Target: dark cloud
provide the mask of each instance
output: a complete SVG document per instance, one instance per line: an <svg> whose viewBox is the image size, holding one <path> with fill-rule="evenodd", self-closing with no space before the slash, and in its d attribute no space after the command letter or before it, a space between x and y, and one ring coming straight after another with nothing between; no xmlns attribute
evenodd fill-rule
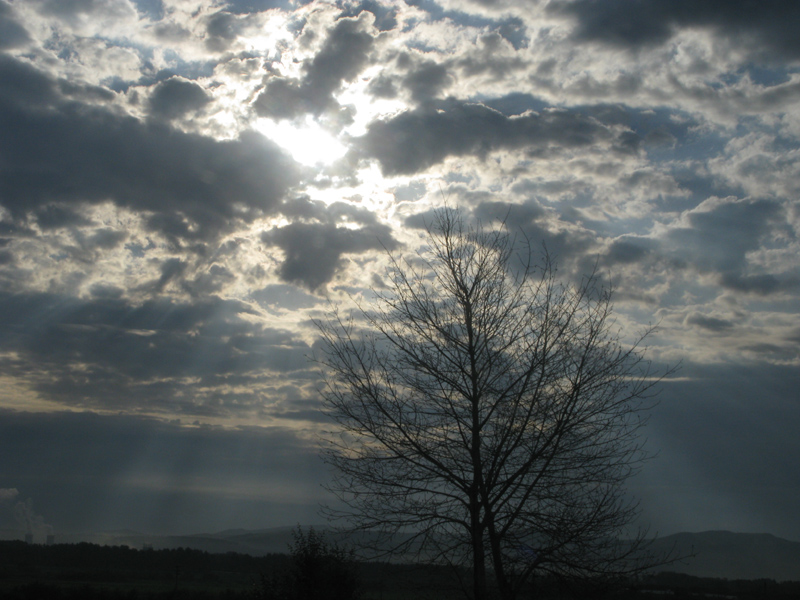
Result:
<svg viewBox="0 0 800 600"><path fill-rule="evenodd" d="M247 133L237 140L219 142L207 137L182 133L159 125L147 125L131 117L123 117L106 110L63 100L58 93L56 82L29 66L9 58L0 58L0 128L4 133L0 140L0 201L17 220L36 210L47 221L47 211L61 211L60 218L66 218L73 205L110 201L146 216L150 227L176 240L210 240L242 221L248 221L271 211L298 177L294 162L276 146L261 135ZM58 222L59 214L48 222ZM56 203L57 209L45 208Z"/></svg>
<svg viewBox="0 0 800 600"><path fill-rule="evenodd" d="M36 222L40 228L44 230L75 226L80 225L87 225L91 222L83 216L66 206L55 204L49 204L39 208L35 213Z"/></svg>
<svg viewBox="0 0 800 600"><path fill-rule="evenodd" d="M181 117L189 112L199 110L207 105L212 100L202 87L195 83L179 77L173 77L157 84L149 100L150 111L152 115L169 120Z"/></svg>
<svg viewBox="0 0 800 600"><path fill-rule="evenodd" d="M502 97L485 100L483 103L488 107L499 112L508 117L521 115L528 111L542 111L551 108L546 102L530 94L518 93L512 93Z"/></svg>
<svg viewBox="0 0 800 600"><path fill-rule="evenodd" d="M285 331L265 328L252 322L253 310L248 304L205 296L192 304L158 300L135 305L113 294L100 294L89 300L50 294L0 294L0 373L21 379L45 398L63 405L189 415L235 415L258 410L260 399L256 384L274 372L288 373L306 368L306 344ZM253 389L245 393L227 388L239 381L249 381ZM164 272L176 271L175 278L183 272L184 266L176 262L165 265Z"/></svg>
<svg viewBox="0 0 800 600"><path fill-rule="evenodd" d="M523 148L531 152L545 152L550 148L568 148L587 147L619 141L624 144L629 142L597 120L578 113L561 110L551 110L540 113L527 113L518 117L508 117L482 104L468 103L450 99L442 102L427 104L417 109L404 112L388 120L375 122L370 125L366 134L355 142L365 156L379 160L384 175L414 174L440 163L450 156L476 156L484 158L493 150Z"/></svg>
<svg viewBox="0 0 800 600"><path fill-rule="evenodd" d="M747 0L707 0L700 2L689 0L577 0L569 2L550 3L549 11L568 15L578 20L575 36L578 40L594 40L626 48L638 48L665 43L678 29L696 27L709 29L733 41L750 45L756 53L767 49L771 54L789 58L800 58L800 40L796 34L800 19L800 5L782 0L765 0L757 3Z"/></svg>
<svg viewBox="0 0 800 600"><path fill-rule="evenodd" d="M473 205L472 211L465 214L484 226L492 226L498 223L505 223L508 228L515 230L526 227L535 222L545 215L545 210L535 201L530 201L520 204L493 200L494 196L490 193L475 194L460 186L451 186L445 191L448 202L454 201L464 211L466 206ZM417 213L406 218L404 224L407 228L427 230L436 220L436 209L429 209L423 212Z"/></svg>
<svg viewBox="0 0 800 600"><path fill-rule="evenodd" d="M529 201L522 204L513 204L506 202L492 201L490 202L483 202L476 207L474 214L476 218L485 223L496 221L504 222L509 226L513 227L526 225L535 222L545 216L545 211L536 201Z"/></svg>
<svg viewBox="0 0 800 600"><path fill-rule="evenodd" d="M86 241L87 245L95 249L106 250L115 248L122 244L128 235L125 231L119 231L107 227L97 229Z"/></svg>
<svg viewBox="0 0 800 600"><path fill-rule="evenodd" d="M238 36L241 30L242 24L237 16L226 11L221 11L212 15L207 19L206 26L206 46L209 50L219 52L225 51Z"/></svg>
<svg viewBox="0 0 800 600"><path fill-rule="evenodd" d="M733 291L765 296L800 288L800 277L790 264L783 266L776 262L773 266L774 272L752 265L748 257L749 253L774 243L785 235L792 235L785 206L780 200L729 197L725 198L712 197L700 203L697 207L683 212L681 221L657 236L624 235L611 242L601 261L609 266L641 263L660 264L660 268L694 269L701 273L714 275L720 287ZM714 323L701 315L694 315L686 324L715 327Z"/></svg>
<svg viewBox="0 0 800 600"><path fill-rule="evenodd" d="M645 238L636 238L631 236L617 239L611 243L604 258L604 262L609 265L637 263L647 257L655 245L652 240Z"/></svg>
<svg viewBox="0 0 800 600"><path fill-rule="evenodd" d="M721 275L720 279L720 283L723 287L731 290L755 294L764 296L779 292L797 289L800 285L800 276L788 274L774 274L766 273L754 275L746 275L728 272Z"/></svg>
<svg viewBox="0 0 800 600"><path fill-rule="evenodd" d="M289 428L261 427L226 429L211 427L189 427L143 418L77 413L30 414L5 411L0 412L0 454L5 482L14 482L20 498L28 498L57 536L63 532L126 529L164 533L200 533L238 527L260 528L284 525L294 519L314 522L321 494L318 482L326 479L325 469L313 444L307 443ZM294 509L300 506L302 517Z"/></svg>
<svg viewBox="0 0 800 600"><path fill-rule="evenodd" d="M447 65L437 63L433 61L425 61L412 70L401 80L402 86L409 91L413 100L418 103L435 99L439 94L455 81L450 73Z"/></svg>
<svg viewBox="0 0 800 600"><path fill-rule="evenodd" d="M60 100L56 83L53 79L28 64L0 53L0 105L4 110L8 107L17 108L47 108Z"/></svg>
<svg viewBox="0 0 800 600"><path fill-rule="evenodd" d="M296 221L292 224L264 232L261 239L267 244L283 249L284 258L278 272L282 280L300 285L314 292L329 282L346 265L342 258L343 254L359 254L375 249L392 249L398 246L389 227L380 223L372 211L344 202L335 202L329 205L303 197L284 203L281 208L282 214Z"/></svg>
<svg viewBox="0 0 800 600"><path fill-rule="evenodd" d="M236 281L236 275L224 266L214 264L202 273L198 273L192 280L185 282L184 288L192 297L202 297L222 292L226 286Z"/></svg>
<svg viewBox="0 0 800 600"><path fill-rule="evenodd" d="M192 35L190 31L184 27L174 22L170 22L158 21L153 28L153 31L157 39L162 42L173 43L188 40Z"/></svg>
<svg viewBox="0 0 800 600"><path fill-rule="evenodd" d="M729 330L734 326L733 322L727 319L722 319L701 314L696 312L687 316L685 323L690 326L696 327L713 332L724 332Z"/></svg>
<svg viewBox="0 0 800 600"><path fill-rule="evenodd" d="M511 235L516 237L520 243L528 243L536 261L543 259L543 253L566 272L577 268L573 275L579 279L592 270L593 264L579 264L594 243L593 237L588 231L566 228L564 224L554 220L537 200L528 200L519 204L499 201L483 201L477 204L473 212L474 217L485 224L494 221L503 222Z"/></svg>
<svg viewBox="0 0 800 600"><path fill-rule="evenodd" d="M99 283L91 285L89 292L93 298L105 300L118 300L123 297L125 290L118 286Z"/></svg>
<svg viewBox="0 0 800 600"><path fill-rule="evenodd" d="M760 247L762 239L785 217L781 203L766 199L747 199L728 198L710 200L684 215L685 225L670 229L664 238L664 249L668 255L704 271L720 272L724 282L726 277L733 281L743 281L747 253ZM767 274L760 274L760 281Z"/></svg>
<svg viewBox="0 0 800 600"><path fill-rule="evenodd" d="M30 37L26 29L15 19L13 9L4 1L0 0L0 50L16 48L23 46L30 42Z"/></svg>
<svg viewBox="0 0 800 600"><path fill-rule="evenodd" d="M394 78L383 74L380 74L372 79L369 83L367 89L369 94L376 98L392 99L397 97L399 92Z"/></svg>
<svg viewBox="0 0 800 600"><path fill-rule="evenodd" d="M570 230L563 227L563 223L553 222L552 212L546 210L537 200L527 200L521 203L493 200L493 194L481 195L475 200L464 201L464 190L457 187L450 187L447 191L447 199L463 207L473 205L472 210L468 214L475 222L489 227L503 223L507 231L521 246L528 244L535 263L539 263L546 255L564 270L578 269L573 275L579 278L592 269L592 265L581 265L580 260L593 243L591 236L585 231ZM434 209L408 216L403 223L407 228L426 229L435 221ZM511 266L519 266L518 262Z"/></svg>
<svg viewBox="0 0 800 600"><path fill-rule="evenodd" d="M345 202L335 202L328 204L321 201L314 201L307 197L300 197L283 203L279 208L282 215L295 219L318 221L328 224L333 224L345 222L367 226L379 226L379 222L375 214L368 209Z"/></svg>
<svg viewBox="0 0 800 600"><path fill-rule="evenodd" d="M58 83L58 89L62 94L72 100L94 104L103 104L111 102L116 98L114 92L104 87L61 80Z"/></svg>
<svg viewBox="0 0 800 600"><path fill-rule="evenodd" d="M343 254L357 254L382 248L391 249L396 247L390 228L384 225L374 224L357 229L338 226L332 223L293 223L284 227L277 228L262 234L262 240L267 244L277 246L284 252L284 259L277 272L282 280L302 285L311 291L317 290L330 282L345 264L342 258Z"/></svg>
<svg viewBox="0 0 800 600"><path fill-rule="evenodd" d="M474 49L455 59L429 59L425 53L403 51L397 54L389 61L393 68L388 68L376 75L369 83L368 92L376 98L395 98L403 92L415 103L419 104L432 101L445 95L448 88L458 80L457 73L466 77L486 74L500 81L513 71L522 69L526 66L525 62L515 56L510 56L510 47L497 32L493 32L479 37L478 44Z"/></svg>
<svg viewBox="0 0 800 600"><path fill-rule="evenodd" d="M411 215L405 218L403 223L405 227L412 229L428 230L435 221L435 211L431 209L427 211Z"/></svg>
<svg viewBox="0 0 800 600"><path fill-rule="evenodd" d="M329 33L323 46L313 59L303 66L304 74L303 79L290 79L275 77L268 80L266 87L253 104L259 115L278 119L289 119L306 114L319 115L328 110L339 106L332 95L341 88L342 83L354 79L364 68L374 44L372 36L364 30L364 19L341 18Z"/></svg>
<svg viewBox="0 0 800 600"><path fill-rule="evenodd" d="M178 258L171 258L164 261L160 267L161 274L158 280L152 283L152 290L159 293L163 291L170 282L179 277L186 271L188 264L184 261Z"/></svg>

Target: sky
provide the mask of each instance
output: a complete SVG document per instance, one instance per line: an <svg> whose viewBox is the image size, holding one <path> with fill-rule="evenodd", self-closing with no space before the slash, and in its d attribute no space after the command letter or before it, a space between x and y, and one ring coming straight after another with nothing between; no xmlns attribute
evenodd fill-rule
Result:
<svg viewBox="0 0 800 600"><path fill-rule="evenodd" d="M331 425L320 411L320 374L313 360L318 334L312 322L337 305L346 309L384 286L388 253L414 253L432 211L446 203L478 223L501 220L555 257L562 278L575 281L596 266L601 282L613 286L617 324L626 341L656 323L647 354L658 368L681 367L665 380L644 436L653 457L628 485L652 534L725 529L800 539L800 368L800 4L778 0L412 0L400 1L144 0L0 0L0 529L61 532L130 529L147 532L180 533L315 523L329 473L318 457L318 439Z"/></svg>

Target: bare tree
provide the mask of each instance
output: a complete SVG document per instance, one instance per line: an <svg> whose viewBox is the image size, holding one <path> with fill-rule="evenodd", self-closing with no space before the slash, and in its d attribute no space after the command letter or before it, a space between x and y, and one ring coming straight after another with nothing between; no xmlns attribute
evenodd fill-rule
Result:
<svg viewBox="0 0 800 600"><path fill-rule="evenodd" d="M576 285L559 282L546 252L537 266L529 246L504 231L467 226L459 210L439 210L429 230L428 245L409 261L391 257L388 292L377 293L375 305L346 320L336 313L320 325L324 355L318 359L327 369L326 408L340 425L324 454L336 473L330 487L347 508L331 511L333 517L346 517L353 529L390 535L395 551L469 568L471 597L481 600L494 589L505 600L515 598L534 572L585 578L631 574L640 567L641 536L622 544L619 540L638 513L636 502L628 501L623 485L645 458L639 433L657 377L653 377L638 343L624 347L613 319L610 293L591 275Z"/></svg>

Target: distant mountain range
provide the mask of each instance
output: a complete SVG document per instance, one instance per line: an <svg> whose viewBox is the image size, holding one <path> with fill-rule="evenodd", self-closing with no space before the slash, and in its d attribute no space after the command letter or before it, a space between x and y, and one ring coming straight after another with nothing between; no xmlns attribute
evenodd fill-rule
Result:
<svg viewBox="0 0 800 600"><path fill-rule="evenodd" d="M684 573L701 577L713 577L729 579L764 579L800 581L800 543L787 540L768 534L737 533L726 531L709 531L700 533L681 533L659 538L654 542L654 551L659 552L673 551L675 555L692 556L658 570Z"/></svg>
<svg viewBox="0 0 800 600"><path fill-rule="evenodd" d="M736 533L727 531L708 531L699 533L680 533L659 538L654 541L653 549L657 554L668 553L686 558L655 570L683 573L695 576L731 579L763 579L800 581L800 543L779 538L769 534ZM132 531L118 531L93 534L60 534L55 537L55 543L75 543L83 541L105 545L124 545L136 548L166 549L184 547L215 553L234 552L253 555L287 552L292 539L292 527L281 527L253 531L240 529L189 535L160 536L143 534ZM0 533L0 539L22 538L6 531ZM325 525L315 526L318 531L324 531Z"/></svg>

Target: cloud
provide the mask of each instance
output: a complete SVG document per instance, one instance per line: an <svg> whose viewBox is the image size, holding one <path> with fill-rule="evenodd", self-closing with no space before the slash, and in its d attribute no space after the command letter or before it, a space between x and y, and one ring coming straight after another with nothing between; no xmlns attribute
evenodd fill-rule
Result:
<svg viewBox="0 0 800 600"><path fill-rule="evenodd" d="M129 3L116 0L26 0L38 9L41 14L52 16L72 24L76 24L84 19L111 18L124 18L133 16L133 9Z"/></svg>
<svg viewBox="0 0 800 600"><path fill-rule="evenodd" d="M722 319L705 315L698 313L692 313L686 317L685 323L690 326L695 326L711 332L722 332L730 330L734 326L733 322L727 319Z"/></svg>
<svg viewBox="0 0 800 600"><path fill-rule="evenodd" d="M473 52L459 58L455 63L465 77L487 76L491 81L500 81L507 77L512 76L516 72L523 72L529 65L515 53L508 51L499 34L488 34L480 39L480 46Z"/></svg>
<svg viewBox="0 0 800 600"><path fill-rule="evenodd" d="M271 284L250 293L250 297L255 301L263 308L275 314L301 309L313 307L319 303L319 298L308 294L293 285L281 284Z"/></svg>
<svg viewBox="0 0 800 600"><path fill-rule="evenodd" d="M796 25L800 17L800 7L796 3L779 0L766 0L758 3L747 0L708 0L700 3L688 0L614 0L599 2L592 0L577 0L550 4L552 13L569 15L577 21L577 27L573 35L578 41L597 41L621 47L634 49L663 44L681 28L705 28L733 42L743 43L758 55L764 49L774 56L793 59L800 57L800 42L796 34Z"/></svg>
<svg viewBox="0 0 800 600"><path fill-rule="evenodd" d="M355 143L365 157L378 159L383 175L415 174L441 163L449 157L475 156L484 158L494 151L504 149L525 149L532 156L565 149L614 145L622 151L630 144L624 132L618 132L595 119L576 112L552 109L538 113L527 113L514 117L508 117L482 104L449 100L427 104L419 108L406 111L388 119L372 123L363 137L357 139Z"/></svg>
<svg viewBox="0 0 800 600"><path fill-rule="evenodd" d="M606 263L610 265L635 263L645 259L655 244L650 239L626 236L615 240L609 245L605 258Z"/></svg>
<svg viewBox="0 0 800 600"><path fill-rule="evenodd" d="M174 257L164 261L160 267L161 274L158 280L151 284L153 291L162 292L169 283L174 279L181 276L186 271L187 263L179 258L174 258Z"/></svg>
<svg viewBox="0 0 800 600"><path fill-rule="evenodd" d="M383 3L379 0L363 0L357 3L353 2L345 5L341 17L356 17L364 11L368 11L374 16L375 26L380 31L386 31L394 29L398 25L397 16L399 9L390 3Z"/></svg>
<svg viewBox="0 0 800 600"><path fill-rule="evenodd" d="M756 275L743 275L735 273L723 273L720 279L720 283L724 288L736 291L755 294L765 296L779 292L797 289L800 285L800 276L797 274L773 274L769 273Z"/></svg>
<svg viewBox="0 0 800 600"><path fill-rule="evenodd" d="M12 49L24 46L32 40L24 26L20 24L16 18L12 7L3 0L0 0L0 50Z"/></svg>
<svg viewBox="0 0 800 600"><path fill-rule="evenodd" d="M85 300L53 294L32 294L0 294L0 374L20 379L46 399L66 406L163 414L237 416L258 411L261 404L260 387L279 372L284 376L306 369L307 345L286 330L273 329L253 322L256 314L249 304L204 296L188 304L161 300L134 304L113 295L101 295ZM238 382L249 382L251 389L241 390Z"/></svg>
<svg viewBox="0 0 800 600"><path fill-rule="evenodd" d="M587 253L596 243L591 233L559 219L554 211L543 206L537 200L528 200L518 203L491 199L496 196L492 194L476 194L477 199L470 200L468 191L455 185L445 190L448 200L460 206L466 211L466 205L472 205L471 210L464 213L476 223L480 223L485 227L494 227L500 223L504 224L507 231L521 247L529 243L535 266L544 258L544 252L557 265L562 272L570 273L579 279L592 269L592 263L587 266L581 263ZM435 221L433 209L414 214L406 218L404 224L407 228L426 229Z"/></svg>
<svg viewBox="0 0 800 600"><path fill-rule="evenodd" d="M668 229L663 237L663 249L670 257L684 261L703 271L715 271L724 276L737 278L745 273L747 253L759 247L762 240L784 216L780 202L764 199L742 199L730 197L707 199L696 208L683 213L680 224Z"/></svg>
<svg viewBox="0 0 800 600"><path fill-rule="evenodd" d="M446 64L440 64L430 60L423 62L412 70L401 79L402 86L410 92L412 100L419 103L434 99L454 81Z"/></svg>
<svg viewBox="0 0 800 600"><path fill-rule="evenodd" d="M221 52L227 50L236 39L241 31L242 23L237 16L226 11L220 11L208 17L206 24L206 38L205 42L208 49L215 52Z"/></svg>
<svg viewBox="0 0 800 600"><path fill-rule="evenodd" d="M259 115L276 119L290 119L307 114L318 116L328 110L338 108L338 103L332 95L340 89L342 84L355 78L366 65L374 44L373 36L365 30L369 25L370 20L365 15L370 13L363 12L357 19L347 18L340 18L329 32L325 41L318 53L303 66L303 78L297 79L274 76L268 79L265 89L254 102L254 108Z"/></svg>
<svg viewBox="0 0 800 600"><path fill-rule="evenodd" d="M163 0L132 0L133 4L139 13L145 15L155 21L159 20L164 17L165 8Z"/></svg>
<svg viewBox="0 0 800 600"><path fill-rule="evenodd" d="M335 202L329 205L306 198L299 198L283 204L280 211L295 222L263 232L261 238L265 244L279 247L285 255L278 269L278 275L283 281L297 284L313 292L319 290L345 269L346 263L342 256L348 254L362 254L374 250L390 250L399 247L390 227L379 222L375 214L365 208L358 207L345 202Z"/></svg>
<svg viewBox="0 0 800 600"><path fill-rule="evenodd" d="M65 206L59 205L49 204L40 207L34 212L36 221L40 229L45 230L56 229L81 225L87 225L91 223L86 217L71 209Z"/></svg>
<svg viewBox="0 0 800 600"><path fill-rule="evenodd" d="M60 95L56 81L26 64L4 56L0 60L0 127L5 132L0 141L0 201L15 219L24 219L35 210L41 217L51 211L50 224L72 217L75 206L112 201L118 206L134 210L144 217L149 228L176 240L213 240L238 224L272 212L289 188L299 180L299 173L294 162L272 142L257 134L244 132L238 139L223 141L152 125L102 108L69 102ZM173 115L176 83L156 92L155 109ZM188 90L182 86L179 96ZM188 107L184 96L182 108Z"/></svg>
<svg viewBox="0 0 800 600"><path fill-rule="evenodd" d="M291 0L227 0L226 5L226 10L235 14L242 14L265 11L277 8L287 9L291 7Z"/></svg>
<svg viewBox="0 0 800 600"><path fill-rule="evenodd" d="M312 291L318 290L333 279L345 266L342 256L346 254L360 254L371 250L390 249L395 248L396 244L388 227L383 225L372 225L355 230L330 223L294 223L262 233L262 240L267 244L277 246L284 252L284 258L278 270L281 280L298 284Z"/></svg>
<svg viewBox="0 0 800 600"><path fill-rule="evenodd" d="M211 99L202 87L195 83L179 77L172 77L156 85L149 101L149 106L151 115L169 120L184 116L188 112L200 110L212 101Z"/></svg>

